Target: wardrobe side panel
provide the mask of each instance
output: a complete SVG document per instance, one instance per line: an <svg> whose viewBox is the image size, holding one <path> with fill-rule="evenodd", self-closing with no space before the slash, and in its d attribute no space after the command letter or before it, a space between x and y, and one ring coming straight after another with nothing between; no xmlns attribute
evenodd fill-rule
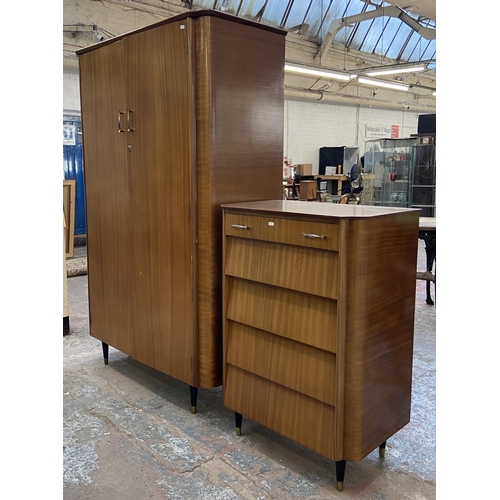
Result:
<svg viewBox="0 0 500 500"><path fill-rule="evenodd" d="M222 272L221 268L222 230L222 218L221 203L282 198L282 187L285 35L215 17L205 17L196 20L197 58L196 76L197 88L197 158L198 182L199 317L200 386L220 385L222 360Z"/></svg>

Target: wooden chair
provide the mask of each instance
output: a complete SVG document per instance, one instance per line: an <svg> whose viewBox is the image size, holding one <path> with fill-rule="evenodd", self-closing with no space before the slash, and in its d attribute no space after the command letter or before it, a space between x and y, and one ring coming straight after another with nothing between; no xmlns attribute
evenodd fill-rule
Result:
<svg viewBox="0 0 500 500"><path fill-rule="evenodd" d="M350 196L351 195L347 193L347 194L342 195L338 203L341 204L348 204L349 202Z"/></svg>

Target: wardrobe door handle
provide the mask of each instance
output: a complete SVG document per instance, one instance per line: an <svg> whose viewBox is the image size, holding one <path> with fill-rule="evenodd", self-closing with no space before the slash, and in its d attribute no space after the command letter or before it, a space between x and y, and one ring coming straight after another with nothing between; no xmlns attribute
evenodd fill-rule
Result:
<svg viewBox="0 0 500 500"><path fill-rule="evenodd" d="M134 129L136 128L131 125L131 121L132 113L136 112L133 110L127 109L127 130L128 132L136 130Z"/></svg>
<svg viewBox="0 0 500 500"><path fill-rule="evenodd" d="M319 235L311 233L302 233L303 238L304 237L317 239L315 238L324 239L327 237L324 235Z"/></svg>
<svg viewBox="0 0 500 500"><path fill-rule="evenodd" d="M123 129L121 127L121 116L125 114L124 112L118 111L118 133L125 132L127 131Z"/></svg>

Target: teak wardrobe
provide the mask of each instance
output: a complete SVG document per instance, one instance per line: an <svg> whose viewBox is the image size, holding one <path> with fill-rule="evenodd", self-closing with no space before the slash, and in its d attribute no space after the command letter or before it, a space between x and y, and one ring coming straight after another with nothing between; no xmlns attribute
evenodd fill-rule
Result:
<svg viewBox="0 0 500 500"><path fill-rule="evenodd" d="M90 334L102 342L105 364L110 346L190 386L192 412L196 411L197 388L214 388L222 384L222 257L222 203L281 198L283 145L285 32L213 11L193 11L77 51L79 59L86 209Z"/></svg>

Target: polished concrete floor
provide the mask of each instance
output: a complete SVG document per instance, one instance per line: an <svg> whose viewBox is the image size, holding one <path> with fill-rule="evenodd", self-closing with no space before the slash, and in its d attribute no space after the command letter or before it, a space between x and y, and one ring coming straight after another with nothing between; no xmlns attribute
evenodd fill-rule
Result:
<svg viewBox="0 0 500 500"><path fill-rule="evenodd" d="M436 498L436 305L426 304L425 281L416 281L416 301L412 409L410 423L388 440L385 458L380 458L376 449L360 462L347 462L343 492L336 491L335 463L243 417L242 436L236 437L233 412L222 406L222 389L199 390L196 415L191 413L188 386L148 367L110 347L108 366L103 363L101 343L88 334L87 274L68 278L68 294L70 318L70 333L63 337L64 351L64 420L63 490L65 499L143 500L148 499L194 500L341 499L390 500L410 499L419 500ZM424 243L419 240L419 270L425 270ZM85 256L86 247L76 247L74 257Z"/></svg>

